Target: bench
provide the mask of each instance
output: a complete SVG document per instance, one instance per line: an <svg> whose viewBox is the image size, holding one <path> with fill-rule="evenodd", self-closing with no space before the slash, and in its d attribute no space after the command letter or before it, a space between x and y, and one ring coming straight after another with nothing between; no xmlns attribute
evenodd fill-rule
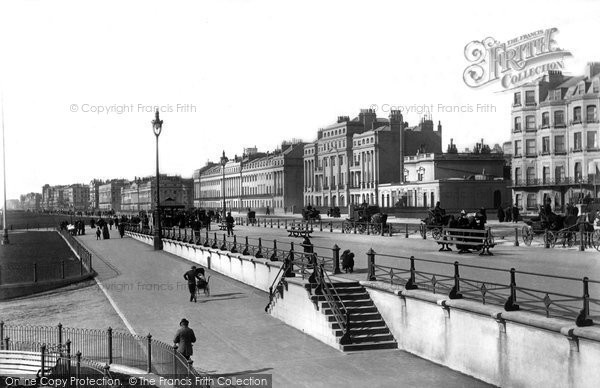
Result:
<svg viewBox="0 0 600 388"><path fill-rule="evenodd" d="M220 223L219 225L219 229L222 231L226 231L227 229L227 224L225 223ZM232 229L233 231L233 227L232 225Z"/></svg>
<svg viewBox="0 0 600 388"><path fill-rule="evenodd" d="M448 245L455 245L459 249L458 254L470 253L470 249L481 249L480 255L493 255L489 250L495 246L493 238L489 229L483 230L475 229L443 228L441 232L441 236L435 242L442 247L438 251L453 251Z"/></svg>
<svg viewBox="0 0 600 388"><path fill-rule="evenodd" d="M5 350L0 350L0 376L21 376L25 375L34 376L38 379L42 376L42 357L40 352ZM49 375L52 369L51 363L56 363L56 359L53 357L46 357L46 364L44 368L44 375Z"/></svg>
<svg viewBox="0 0 600 388"><path fill-rule="evenodd" d="M288 235L290 237L309 237L310 239L310 234L313 233L313 229L308 227L308 225L304 226L305 225L291 225L291 227L287 229Z"/></svg>

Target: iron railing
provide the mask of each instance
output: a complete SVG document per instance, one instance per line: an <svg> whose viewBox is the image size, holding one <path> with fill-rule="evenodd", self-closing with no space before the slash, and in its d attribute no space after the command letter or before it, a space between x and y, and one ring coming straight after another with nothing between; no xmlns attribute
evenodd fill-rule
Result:
<svg viewBox="0 0 600 388"><path fill-rule="evenodd" d="M484 304L502 305L508 311L519 309L551 317L575 319L577 325L584 326L591 324L593 319L600 319L600 299L589 297L589 284L600 285L600 281L591 280L587 277L579 278L520 271L513 268L509 270L482 266L462 264L456 261L452 263L426 259L417 259L413 256L408 257L378 254L371 250L367 253L368 261L368 280L379 281L409 289L423 289L435 293L447 293L451 299L463 298L479 301ZM548 279L561 284L562 289L576 289L578 284L582 291L580 295L548 289L546 285ZM375 260L376 255L381 258L390 258L405 265L400 267L377 264ZM524 281L517 285L517 275ZM464 276L467 271L470 275ZM449 268L445 271L439 269ZM416 268L417 263L420 268Z"/></svg>

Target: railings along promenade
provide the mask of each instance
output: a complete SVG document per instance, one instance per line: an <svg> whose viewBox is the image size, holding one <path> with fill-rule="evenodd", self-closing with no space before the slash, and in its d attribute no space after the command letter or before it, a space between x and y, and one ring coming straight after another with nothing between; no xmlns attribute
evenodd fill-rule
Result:
<svg viewBox="0 0 600 388"><path fill-rule="evenodd" d="M100 363L86 358L82 356L81 352L72 353L70 341L66 341L64 346L51 345L44 343L28 341L15 341L7 337L0 343L0 349L9 351L22 353L32 359L39 359L39 374L35 377L40 378L45 377L66 382L65 387L89 388L101 386L110 388L121 386L112 378L109 365Z"/></svg>
<svg viewBox="0 0 600 388"><path fill-rule="evenodd" d="M99 329L88 329L64 327L60 324L56 326L45 326L11 325L0 321L0 335L4 343L42 343L55 348L62 354L67 350L79 352L87 359L96 362L110 365L115 364L135 368L159 375L176 375L199 376L199 372L192 367L192 362L185 359L177 350L177 346L154 340L150 334L146 336L133 335L129 333L116 331L109 327L105 330Z"/></svg>
<svg viewBox="0 0 600 388"><path fill-rule="evenodd" d="M75 279L80 279L94 274L92 263L92 255L74 238L67 231L59 232L64 236L68 244L77 253L77 257L47 262L17 263L0 264L0 285L25 284L53 281Z"/></svg>
<svg viewBox="0 0 600 388"><path fill-rule="evenodd" d="M501 305L507 311L521 310L553 317L575 320L577 326L590 326L594 320L600 318L600 299L590 297L590 285L594 285L596 292L600 292L600 281L591 280L587 277L579 278L544 274L525 271L518 271L514 268L504 269L475 265L461 264L457 261L450 263L441 261L400 256L377 254L372 249L367 252L368 266L367 280L384 282L396 286L401 286L408 290L421 289L436 293L447 293L450 299L468 299L478 301L484 304ZM379 260L394 263L394 266L379 264ZM547 287L564 290L560 292L549 289Z"/></svg>

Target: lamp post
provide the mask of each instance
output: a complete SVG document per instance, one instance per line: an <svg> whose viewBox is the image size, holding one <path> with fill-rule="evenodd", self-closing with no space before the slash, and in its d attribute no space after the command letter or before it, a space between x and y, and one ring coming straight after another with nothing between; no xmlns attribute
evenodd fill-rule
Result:
<svg viewBox="0 0 600 388"><path fill-rule="evenodd" d="M161 250L162 248L161 230L160 209L160 194L159 171L159 153L158 142L159 138L162 128L163 120L160 120L159 116L159 112L157 108L155 115L155 120L152 121L153 130L156 137L156 201L154 223L154 250Z"/></svg>
<svg viewBox="0 0 600 388"><path fill-rule="evenodd" d="M223 219L225 218L226 214L226 206L225 185L225 167L228 161L228 159L225 155L224 149L222 155L220 159L220 163L222 167L222 183L223 203L223 211L222 215Z"/></svg>
<svg viewBox="0 0 600 388"><path fill-rule="evenodd" d="M1 105L2 103L2 130L3 164L3 209L2 213L3 217L3 228L2 239L1 241L2 245L8 245L9 243L8 233L6 219L7 208L6 201L6 178L5 147L4 124L3 96L2 95Z"/></svg>

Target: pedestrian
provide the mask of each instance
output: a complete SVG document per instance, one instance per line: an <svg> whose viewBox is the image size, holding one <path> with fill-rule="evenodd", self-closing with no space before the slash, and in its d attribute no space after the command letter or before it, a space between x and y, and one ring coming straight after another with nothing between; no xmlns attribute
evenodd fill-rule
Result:
<svg viewBox="0 0 600 388"><path fill-rule="evenodd" d="M96 232L97 241L98 240L102 239L101 238L101 232L100 227L97 227Z"/></svg>
<svg viewBox="0 0 600 388"><path fill-rule="evenodd" d="M266 215L270 215L270 209L268 205L267 204L266 211Z"/></svg>
<svg viewBox="0 0 600 388"><path fill-rule="evenodd" d="M347 249L343 253L341 257L342 261L342 269L345 270L345 273L349 273L347 272L353 273L354 261L354 253Z"/></svg>
<svg viewBox="0 0 600 388"><path fill-rule="evenodd" d="M511 203L504 211L505 217L505 221L508 222L512 222L512 205Z"/></svg>
<svg viewBox="0 0 600 388"><path fill-rule="evenodd" d="M124 236L125 230L125 225L122 223L121 222L118 226L119 233L121 238L125 237Z"/></svg>
<svg viewBox="0 0 600 388"><path fill-rule="evenodd" d="M196 302L196 282L198 279L196 266L192 266L190 270L185 273L183 277L188 283L188 287L190 295L190 302Z"/></svg>
<svg viewBox="0 0 600 388"><path fill-rule="evenodd" d="M500 223L504 222L505 218L505 214L503 209L502 206L499 206L497 210L497 216Z"/></svg>
<svg viewBox="0 0 600 388"><path fill-rule="evenodd" d="M512 215L513 223L517 223L519 218L519 208L517 206L513 206L512 209Z"/></svg>
<svg viewBox="0 0 600 388"><path fill-rule="evenodd" d="M233 235L234 235L233 230L235 220L234 219L231 214L231 212L227 212L227 217L225 218L227 233L228 236Z"/></svg>
<svg viewBox="0 0 600 388"><path fill-rule="evenodd" d="M189 327L189 321L184 318L180 322L180 327L175 335L174 342L177 346L177 350L188 360L189 360L193 353L193 345L196 341L195 332Z"/></svg>

